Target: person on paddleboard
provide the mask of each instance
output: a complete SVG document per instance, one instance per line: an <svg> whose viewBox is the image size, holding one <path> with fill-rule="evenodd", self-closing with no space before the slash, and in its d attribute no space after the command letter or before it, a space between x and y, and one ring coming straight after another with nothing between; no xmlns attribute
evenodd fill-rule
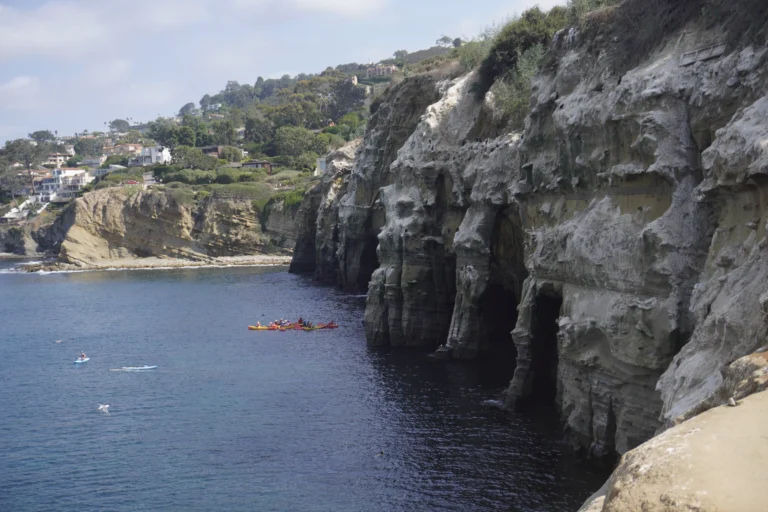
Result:
<svg viewBox="0 0 768 512"><path fill-rule="evenodd" d="M80 359L82 360L86 359L86 354L83 352L81 352Z"/></svg>

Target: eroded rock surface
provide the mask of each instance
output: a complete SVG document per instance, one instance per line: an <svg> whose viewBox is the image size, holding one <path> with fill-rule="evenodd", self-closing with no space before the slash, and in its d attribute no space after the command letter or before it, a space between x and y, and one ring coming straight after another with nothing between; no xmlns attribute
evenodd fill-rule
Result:
<svg viewBox="0 0 768 512"><path fill-rule="evenodd" d="M60 261L71 264L92 265L115 260L127 260L153 256L187 259L199 261L214 257L260 254L291 250L280 248L280 242L287 238L284 232L263 232L259 215L248 200L207 197L197 204L180 200L170 193L159 191L141 191L129 189L106 189L87 194L75 201L57 220L51 230L59 238L58 249ZM292 242L289 238L285 243L292 246Z"/></svg>
<svg viewBox="0 0 768 512"><path fill-rule="evenodd" d="M652 512L685 511L715 512L724 511L757 512L766 510L764 493L765 475L764 466L768 453L768 393L763 392L747 398L737 407L722 406L708 411L667 431L624 455L618 467L599 496L591 498L580 510L584 512Z"/></svg>

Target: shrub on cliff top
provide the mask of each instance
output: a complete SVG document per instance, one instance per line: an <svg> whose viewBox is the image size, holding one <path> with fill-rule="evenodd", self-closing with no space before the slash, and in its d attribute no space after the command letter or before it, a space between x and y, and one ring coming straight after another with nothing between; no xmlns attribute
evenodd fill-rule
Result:
<svg viewBox="0 0 768 512"><path fill-rule="evenodd" d="M563 7L555 7L544 13L538 6L524 12L520 17L515 19L504 26L494 40L487 56L483 60L478 71L478 77L473 89L478 99L482 99L497 79L516 69L519 55L537 45L547 46L556 32L567 25L567 10Z"/></svg>
<svg viewBox="0 0 768 512"><path fill-rule="evenodd" d="M265 199L269 199L274 193L274 189L269 184L262 182L256 182L252 183L240 183L224 185L211 185L211 193L213 197L221 199L248 199L254 201Z"/></svg>

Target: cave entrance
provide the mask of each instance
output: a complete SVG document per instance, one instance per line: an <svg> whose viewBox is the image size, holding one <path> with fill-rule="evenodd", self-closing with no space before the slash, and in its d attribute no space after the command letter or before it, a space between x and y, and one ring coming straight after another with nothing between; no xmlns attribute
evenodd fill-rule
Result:
<svg viewBox="0 0 768 512"><path fill-rule="evenodd" d="M534 304L531 352L531 365L532 379L531 398L533 403L543 405L554 405L557 393L558 340L557 336L559 328L558 321L563 300L559 294L553 291L544 291L537 296Z"/></svg>
<svg viewBox="0 0 768 512"><path fill-rule="evenodd" d="M482 316L487 335L486 352L506 367L506 371L513 372L515 365L508 363L516 361L517 353L510 334L517 322L518 313L517 309L522 290L522 284L527 274L525 270L523 236L520 219L517 208L512 206L501 209L496 215L491 238L491 253L489 271L489 283L481 304Z"/></svg>

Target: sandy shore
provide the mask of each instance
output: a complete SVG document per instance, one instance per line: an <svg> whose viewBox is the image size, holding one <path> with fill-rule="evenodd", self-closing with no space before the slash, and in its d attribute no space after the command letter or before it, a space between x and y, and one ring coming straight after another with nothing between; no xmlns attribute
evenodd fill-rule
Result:
<svg viewBox="0 0 768 512"><path fill-rule="evenodd" d="M250 255L248 256L240 256L211 258L203 260L191 260L153 257L136 259L105 260L97 262L77 265L58 262L34 264L25 266L24 270L31 272L46 271L54 272L83 271L127 270L144 269L160 269L193 268L205 267L209 268L243 266L285 266L290 264L291 256L267 255Z"/></svg>

